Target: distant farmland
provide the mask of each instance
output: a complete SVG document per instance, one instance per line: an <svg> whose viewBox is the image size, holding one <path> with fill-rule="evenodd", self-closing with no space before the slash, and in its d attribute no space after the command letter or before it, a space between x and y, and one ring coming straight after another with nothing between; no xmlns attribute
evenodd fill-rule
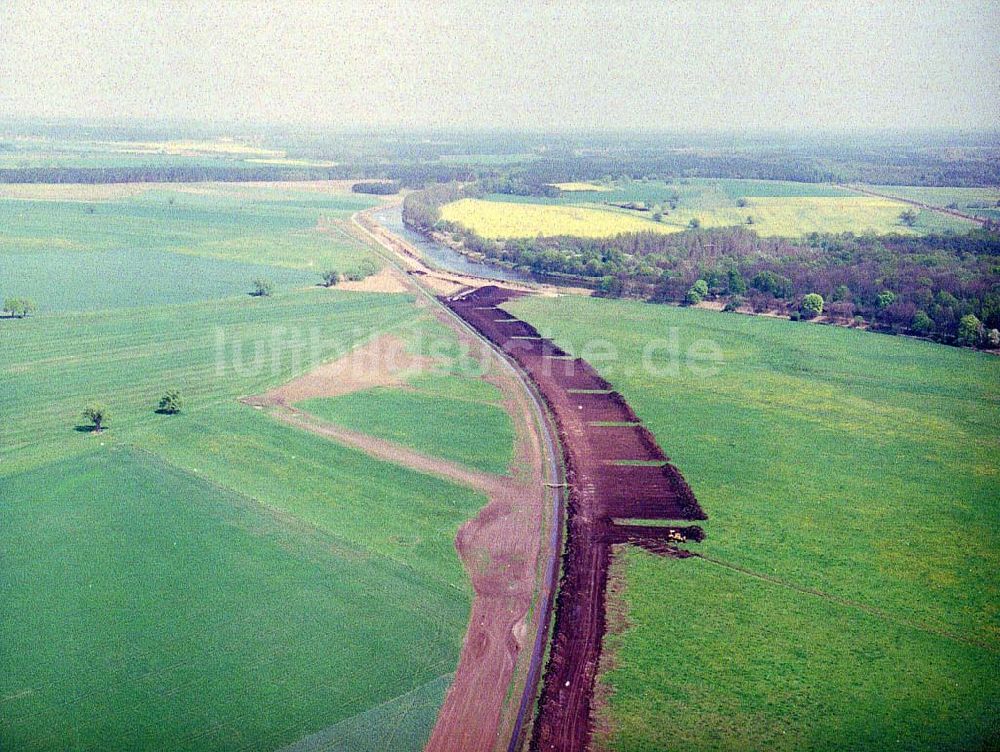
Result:
<svg viewBox="0 0 1000 752"><path fill-rule="evenodd" d="M494 195L484 199L464 199L442 206L441 219L459 224L489 239L571 236L601 238L632 232L677 232L688 228L694 220L704 228L744 226L765 237L798 237L811 233L874 233L921 234L948 229L967 230L974 226L971 222L920 209L913 227L902 223L900 215L913 207L898 200L858 195L834 186L746 180L701 180L672 183L637 181L616 184L610 187L574 183L563 198L527 198Z"/></svg>
<svg viewBox="0 0 1000 752"><path fill-rule="evenodd" d="M471 199L463 199L441 207L442 220L459 224L487 238L550 237L564 235L573 235L583 237L607 237L626 232L677 232L678 228L657 224L645 219L589 207L545 205Z"/></svg>
<svg viewBox="0 0 1000 752"><path fill-rule="evenodd" d="M995 574L1000 567L995 522L1000 511L995 459L1000 449L1000 364L991 356L926 343L841 329L640 303L569 298L524 298L505 307L550 333L561 347L576 352L598 335L618 352L600 370L625 396L687 478L708 516L705 541L692 549L706 557L674 561L626 547L619 550L601 695L608 698L598 718L602 744L615 750L694 749L986 749L999 733L994 710L1000 701L998 638L992 609L1000 594ZM674 369L667 348L653 353L653 370L642 367L644 345L653 337L667 338L678 335L680 358ZM684 355L696 341L716 343L722 361ZM716 364L714 376L700 370Z"/></svg>

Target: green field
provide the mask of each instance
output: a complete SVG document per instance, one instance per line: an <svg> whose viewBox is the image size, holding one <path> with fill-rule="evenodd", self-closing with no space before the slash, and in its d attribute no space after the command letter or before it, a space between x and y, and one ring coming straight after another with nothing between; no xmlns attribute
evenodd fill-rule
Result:
<svg viewBox="0 0 1000 752"><path fill-rule="evenodd" d="M270 280L278 290L315 285L318 276L306 271L268 265L229 261L158 251L136 251L122 249L74 254L70 260L65 252L0 253L0 277L3 287L0 293L30 298L45 312L80 311L144 307L149 305L182 303L248 294L252 288L252 281L259 278Z"/></svg>
<svg viewBox="0 0 1000 752"><path fill-rule="evenodd" d="M488 238L527 238L572 235L583 237L608 237L625 232L676 232L687 228L695 218L705 228L742 225L762 236L797 237L810 233L838 233L923 234L948 230L967 231L974 225L969 221L926 210L917 210L918 217L912 229L901 222L898 215L912 207L899 201L861 195L834 185L755 180L721 179L686 179L673 182L653 181L617 181L592 191L580 190L578 184L558 198L525 197L491 194L484 200L466 199L443 206L442 219L463 225ZM664 212L660 222L653 221L653 212L615 206L629 202Z"/></svg>
<svg viewBox="0 0 1000 752"><path fill-rule="evenodd" d="M270 187L208 184L173 188L138 186L110 187L70 186L16 186L0 204L0 295L33 298L41 311L127 307L191 301L247 293L254 278L263 277L284 288L319 283L321 272L329 268L348 270L373 257L368 249L337 224L355 211L375 204L367 197Z"/></svg>
<svg viewBox="0 0 1000 752"><path fill-rule="evenodd" d="M869 186L872 190L888 195L919 202L934 206L953 208L967 214L996 220L1000 220L1000 189L996 188L889 186Z"/></svg>
<svg viewBox="0 0 1000 752"><path fill-rule="evenodd" d="M312 365L311 332L322 332L316 357L328 359L383 330L405 334L428 326L407 296L344 293L316 290L253 300L247 298L135 309L125 317L103 313L47 314L20 321L3 321L5 362L0 372L3 415L20 417L4 422L0 470L0 545L4 562L1 642L16 648L0 654L0 746L21 749L102 749L122 744L142 748L201 749L269 749L336 726L349 739L384 739L398 727L410 729L393 742L400 749L419 749L430 730L464 633L471 592L452 543L458 527L486 501L472 491L377 460L273 420L234 399L284 381ZM110 429L98 436L77 428L82 405L97 397L112 406ZM156 398L169 385L179 385L189 403L180 416L156 415ZM259 364L251 356L257 342L266 344Z"/></svg>
<svg viewBox="0 0 1000 752"><path fill-rule="evenodd" d="M713 561L659 559L633 550L618 561L629 628L610 641L613 667L601 678L610 695L600 714L611 730L603 739L612 749L986 749L1000 740L994 712L1000 698L1000 622L997 617L1000 513L1000 362L987 355L865 332L655 305L572 298L532 298L507 306L570 350L580 351L597 337L614 344L619 357L594 364L622 392L685 475L709 516L706 541L695 548ZM695 370L715 362L687 349L699 339L716 343L723 358L713 375ZM676 370L671 369L668 341L676 331L681 355ZM642 367L644 347L653 336L665 340L646 360L655 370Z"/></svg>
<svg viewBox="0 0 1000 752"><path fill-rule="evenodd" d="M94 449L89 454L2 480L0 540L3 552L2 656L0 746L17 750L83 749L271 750L445 678L452 671L467 617L468 601L459 571L450 579L415 572L407 558L382 555L342 528L308 524L271 501L233 491L139 450ZM368 519L422 519L427 511L419 492L425 478L386 467L394 475ZM332 450L326 460L353 460L356 468L327 473L326 481L343 489L331 498L350 504L355 492L345 489L344 478L379 481L381 468L345 450ZM400 748L419 749L434 718L417 708L419 723L399 739ZM449 522L454 528L481 503L472 495L456 490ZM434 482L424 490L436 504L445 484ZM378 719L367 718L367 733L379 735ZM267 430L267 418L255 415L258 430ZM445 554L451 541L443 537L438 546ZM317 439L310 449L326 449Z"/></svg>
<svg viewBox="0 0 1000 752"><path fill-rule="evenodd" d="M298 403L298 407L327 421L393 441L418 450L489 472L505 474L513 455L513 429L509 415L497 404L425 394L408 389L377 388L338 397L313 399Z"/></svg>
<svg viewBox="0 0 1000 752"><path fill-rule="evenodd" d="M109 749L268 750L290 745L309 750L422 749L456 666L473 593L453 543L457 531L486 501L470 489L382 461L280 422L238 400L265 391L388 332L420 354L426 346L440 368L411 376L409 391L368 418L356 414L357 430L416 436L461 450L459 460L500 470L510 461L512 434L496 388L478 378L454 337L408 295L343 292L316 288L322 267L348 268L372 255L338 224L372 199L299 187L227 184L183 186L18 186L5 188L0 203L0 294L35 297L38 315L0 321L0 590L0 749ZM460 426L462 445L433 433L468 407L497 430L485 440ZM111 408L109 430L94 435L80 412L95 399ZM168 388L179 388L186 402L180 416L156 414L157 401ZM271 298L245 295L255 275L278 283ZM446 410L428 421L425 409Z"/></svg>

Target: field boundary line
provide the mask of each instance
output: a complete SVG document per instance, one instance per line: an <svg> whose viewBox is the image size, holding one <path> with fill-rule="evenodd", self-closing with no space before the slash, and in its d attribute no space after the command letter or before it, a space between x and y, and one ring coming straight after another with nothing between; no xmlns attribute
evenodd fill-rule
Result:
<svg viewBox="0 0 1000 752"><path fill-rule="evenodd" d="M375 548L362 545L308 520L295 515L283 508L269 504L244 492L230 487L214 479L172 461L157 452L133 443L120 445L129 451L134 451L160 463L167 468L203 482L220 492L231 496L248 506L255 507L263 510L287 525L300 527L302 532L336 542L341 548L371 559L381 559L425 578L431 575L426 572L422 572L409 563L398 559ZM404 469L411 472L420 472L376 457L375 459ZM362 450L344 445L348 449L365 454ZM455 587L445 580L440 580L446 586ZM284 423L292 428L297 428L294 424ZM420 475L431 475L425 472Z"/></svg>
<svg viewBox="0 0 1000 752"><path fill-rule="evenodd" d="M987 222L985 218L974 216L952 209L923 202L913 199L908 199L899 197L850 184L836 184L841 188L865 195L870 196L894 200L931 211L967 220L975 223L981 226L985 226Z"/></svg>
<svg viewBox="0 0 1000 752"><path fill-rule="evenodd" d="M798 585L773 575L769 575L698 552L689 552L691 557L700 559L710 564L801 593L809 595L873 615L883 620L956 642L980 648L992 653L1000 653L1000 647L988 644L972 638L964 637L955 633L914 622L895 616L882 609L828 593L814 588Z"/></svg>
<svg viewBox="0 0 1000 752"><path fill-rule="evenodd" d="M350 722L369 714L376 713L385 707L401 701L424 690L430 686L447 678L449 686L454 672L439 675L405 692L339 721L280 748L277 752L311 752L325 749L327 744L337 741L333 737L341 727ZM411 702L410 709L412 710L414 706ZM387 731L395 731L395 729L387 729Z"/></svg>

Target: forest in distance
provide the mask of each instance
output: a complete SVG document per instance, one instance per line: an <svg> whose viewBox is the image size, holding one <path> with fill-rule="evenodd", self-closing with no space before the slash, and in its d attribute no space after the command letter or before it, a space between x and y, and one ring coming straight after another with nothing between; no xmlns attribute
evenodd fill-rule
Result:
<svg viewBox="0 0 1000 752"><path fill-rule="evenodd" d="M656 303L696 304L715 301L726 310L787 315L794 319L815 319L821 314L828 323L863 327L879 331L925 337L946 343L989 348L1000 346L1000 229L990 207L983 208L984 217L961 232L950 229L908 235L917 213L903 205L897 232L809 232L797 237L760 237L752 223L702 228L696 218L685 231L665 233L658 227L598 237L563 235L499 238L484 237L473 228L441 218L441 207L471 197L534 196L556 202L561 190L524 174L467 185L438 185L406 196L403 220L410 226L481 260L595 288L599 296L639 298ZM655 192L652 182L629 185L631 193ZM678 208L678 193L668 193L662 212ZM615 206L649 211L640 201ZM736 204L746 206L746 199L738 198Z"/></svg>

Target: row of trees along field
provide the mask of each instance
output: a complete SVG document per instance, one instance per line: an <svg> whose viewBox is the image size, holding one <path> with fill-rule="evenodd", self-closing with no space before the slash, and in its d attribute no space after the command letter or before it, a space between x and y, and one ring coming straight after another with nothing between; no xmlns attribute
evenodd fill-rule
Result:
<svg viewBox="0 0 1000 752"><path fill-rule="evenodd" d="M37 307L34 301L28 298L16 297L6 297L3 302L3 306L0 314L12 318L25 318L35 312Z"/></svg>
<svg viewBox="0 0 1000 752"><path fill-rule="evenodd" d="M440 221L440 205L477 192L454 185L443 185L406 197L403 220L418 230L444 232L459 240L465 249L491 262L526 269L541 275L561 275L595 281L599 295L610 297L637 297L660 303L695 303L705 300L723 301L729 309L802 315L804 298L814 293L824 301L821 314L834 323L865 325L882 331L923 336L944 342L994 347L991 331L1000 329L1000 233L992 226L963 234L943 234L920 237L895 235L811 234L799 240L760 237L747 227L695 229L673 234L642 232L597 239L574 237L528 238L499 241L483 238L461 226ZM705 284L694 297L688 294L699 280ZM967 329L974 324L978 333L974 338Z"/></svg>

